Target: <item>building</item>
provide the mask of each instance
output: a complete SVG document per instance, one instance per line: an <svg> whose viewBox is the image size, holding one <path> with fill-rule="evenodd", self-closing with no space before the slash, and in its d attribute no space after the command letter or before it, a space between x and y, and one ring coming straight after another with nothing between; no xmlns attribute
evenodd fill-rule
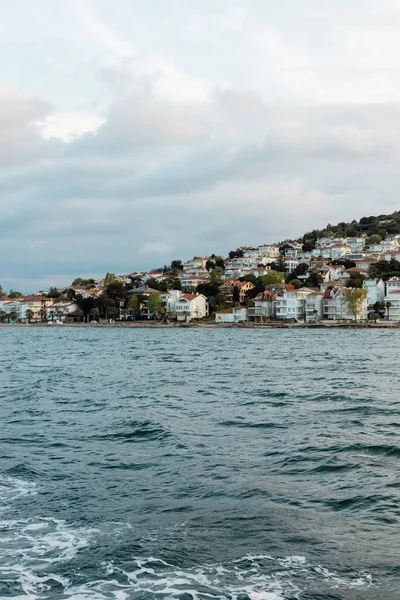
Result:
<svg viewBox="0 0 400 600"><path fill-rule="evenodd" d="M182 290L194 292L199 285L207 283L211 280L209 275L199 276L193 276L183 275L180 278Z"/></svg>
<svg viewBox="0 0 400 600"><path fill-rule="evenodd" d="M239 307L234 307L217 311L216 313L215 320L218 323L234 323L243 322L248 320L248 308L243 306L237 306Z"/></svg>
<svg viewBox="0 0 400 600"><path fill-rule="evenodd" d="M277 319L287 319L304 321L306 317L305 306L305 302L306 298L313 290L306 288L299 289L295 289L283 292L283 294L278 296L275 301L275 314Z"/></svg>
<svg viewBox="0 0 400 600"><path fill-rule="evenodd" d="M194 319L200 319L209 315L209 309L208 300L203 294L183 294L177 300L175 304L175 312L178 321L190 321Z"/></svg>
<svg viewBox="0 0 400 600"><path fill-rule="evenodd" d="M183 270L186 275L196 275L206 273L206 264L208 259L205 257L194 257L190 260L186 261L183 265Z"/></svg>
<svg viewBox="0 0 400 600"><path fill-rule="evenodd" d="M323 318L330 320L366 320L368 315L368 302L366 297L356 318L349 310L344 296L351 291L351 289L335 287L336 288L327 289L324 294L323 299Z"/></svg>
<svg viewBox="0 0 400 600"><path fill-rule="evenodd" d="M363 283L363 288L367 290L368 294L367 302L369 307L371 307L378 302L383 302L385 297L385 285L382 279L366 279Z"/></svg>
<svg viewBox="0 0 400 600"><path fill-rule="evenodd" d="M249 321L260 322L266 322L270 320L274 317L275 300L277 299L277 293L267 290L257 295L253 300L254 304L254 307L248 307L248 317Z"/></svg>
<svg viewBox="0 0 400 600"><path fill-rule="evenodd" d="M50 306L46 307L46 313L48 321L60 321L65 322L70 314L74 312L78 309L78 305L74 302L65 302L56 302Z"/></svg>
<svg viewBox="0 0 400 600"><path fill-rule="evenodd" d="M323 315L323 302L324 292L319 292L314 291L307 295L305 302L305 318L306 322L315 321L322 319Z"/></svg>
<svg viewBox="0 0 400 600"><path fill-rule="evenodd" d="M41 296L26 296L21 301L21 307L20 320L29 320L35 322L43 321L47 319L47 308L51 306L57 301L53 298L48 298Z"/></svg>
<svg viewBox="0 0 400 600"><path fill-rule="evenodd" d="M400 277L391 277L386 283L386 293L384 299L385 306L386 310L386 314L389 321L400 321Z"/></svg>
<svg viewBox="0 0 400 600"><path fill-rule="evenodd" d="M230 304L234 302L234 293L235 287L238 291L238 300L241 304L246 297L247 293L256 287L250 282L243 281L243 282L236 279L226 280L219 288L219 291L224 295L226 303Z"/></svg>

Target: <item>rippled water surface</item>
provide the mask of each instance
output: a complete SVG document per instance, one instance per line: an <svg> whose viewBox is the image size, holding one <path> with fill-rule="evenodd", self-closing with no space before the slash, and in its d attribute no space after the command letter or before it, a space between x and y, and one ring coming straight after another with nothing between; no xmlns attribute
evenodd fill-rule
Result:
<svg viewBox="0 0 400 600"><path fill-rule="evenodd" d="M398 364L400 349L400 331L343 331L132 329L2 329L0 336L0 598L61 599L135 599L328 600L345 599L398 600L400 596L400 404Z"/></svg>

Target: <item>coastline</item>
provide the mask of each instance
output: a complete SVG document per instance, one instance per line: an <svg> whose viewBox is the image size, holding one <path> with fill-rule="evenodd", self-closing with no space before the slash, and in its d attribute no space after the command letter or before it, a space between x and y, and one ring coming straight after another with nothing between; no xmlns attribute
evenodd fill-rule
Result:
<svg viewBox="0 0 400 600"><path fill-rule="evenodd" d="M400 322L355 323L331 323L327 322L321 323L279 323L275 322L265 323L244 322L242 323L222 323L208 322L176 323L144 322L93 323L69 323L48 325L48 323L20 323L14 324L0 323L0 328L44 328L48 329L71 328L92 328L97 329L101 328L134 329L152 328L159 329L181 328L190 329L400 329Z"/></svg>

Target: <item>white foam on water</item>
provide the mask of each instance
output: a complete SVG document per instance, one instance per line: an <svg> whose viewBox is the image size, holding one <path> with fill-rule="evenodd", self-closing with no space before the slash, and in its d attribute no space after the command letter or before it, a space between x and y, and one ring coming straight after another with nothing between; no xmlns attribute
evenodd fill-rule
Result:
<svg viewBox="0 0 400 600"><path fill-rule="evenodd" d="M39 517L35 518L0 520L0 581L18 587L21 593L13 598L17 600L38 600L48 598L55 592L73 600L127 600L133 596L155 598L162 600L176 600L184 594L195 600L271 600L300 599L302 592L312 588L325 591L336 588L346 589L372 585L371 574L356 573L345 577L322 566L309 564L305 556L292 556L275 558L267 554L249 554L239 559L221 564L208 564L190 568L180 568L156 557L138 558L132 559L130 567L121 566L112 562L98 564L99 577L92 581L80 584L74 581L74 574L64 577L52 572L58 564L74 559L80 551L91 546L98 531L93 529L74 527L59 519ZM0 478L0 505L6 506L16 499L36 492L36 485L16 478ZM107 534L117 536L124 524L115 522Z"/></svg>
<svg viewBox="0 0 400 600"><path fill-rule="evenodd" d="M37 487L35 483L12 477L0 476L0 513L8 509L11 503L21 497L37 493Z"/></svg>
<svg viewBox="0 0 400 600"><path fill-rule="evenodd" d="M103 564L105 578L92 583L80 586L68 586L63 593L74 600L102 600L109 598L123 600L127 597L155 598L174 600L186 594L194 600L224 599L237 600L284 600L288 598L300 600L302 592L310 589L310 583L317 589L325 591L339 587L348 588L372 585L372 579L370 575L355 574L345 578L320 566L310 565L304 556L292 556L276 559L268 555L248 555L242 558L224 564L204 565L190 569L183 569L156 558L136 558L133 562L132 569L124 569L112 562Z"/></svg>

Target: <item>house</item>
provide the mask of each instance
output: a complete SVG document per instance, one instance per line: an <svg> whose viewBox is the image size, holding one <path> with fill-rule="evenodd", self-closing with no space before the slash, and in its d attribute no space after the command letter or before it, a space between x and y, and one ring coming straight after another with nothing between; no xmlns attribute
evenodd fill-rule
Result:
<svg viewBox="0 0 400 600"><path fill-rule="evenodd" d="M366 279L363 283L363 288L368 291L368 299L367 297L368 306L371 307L378 302L383 302L385 297L385 285L382 279Z"/></svg>
<svg viewBox="0 0 400 600"><path fill-rule="evenodd" d="M176 311L175 312L176 303L183 294L182 290L168 290L168 292L164 292L160 293L161 301L166 314L174 315Z"/></svg>
<svg viewBox="0 0 400 600"><path fill-rule="evenodd" d="M380 261L379 260L379 259L367 256L360 259L355 259L356 267L367 271L372 264L375 264Z"/></svg>
<svg viewBox="0 0 400 600"><path fill-rule="evenodd" d="M147 305L149 297L152 293L160 294L159 290L153 289L146 285L144 285L129 291L128 292L129 295L136 296L139 298L139 307L138 307L140 315L145 318L150 319L152 316L149 311Z"/></svg>
<svg viewBox="0 0 400 600"><path fill-rule="evenodd" d="M400 321L400 277L391 277L386 283L386 293L384 299L385 304L386 308L386 312L388 320L393 321Z"/></svg>
<svg viewBox="0 0 400 600"><path fill-rule="evenodd" d="M199 319L209 315L209 310L208 299L202 294L182 294L177 300L175 304L175 312L178 321L189 321L193 319Z"/></svg>
<svg viewBox="0 0 400 600"><path fill-rule="evenodd" d="M248 307L248 317L249 321L260 322L265 322L271 320L274 315L274 303L277 297L277 293L267 290L257 295L253 300L254 304L254 307Z"/></svg>
<svg viewBox="0 0 400 600"><path fill-rule="evenodd" d="M330 320L363 320L367 319L368 313L368 305L367 298L364 299L359 313L356 318L349 310L344 296L351 291L351 289L335 287L336 288L327 289L324 294L323 299L323 318Z"/></svg>
<svg viewBox="0 0 400 600"><path fill-rule="evenodd" d="M255 286L250 282L243 281L243 282L236 279L232 279L227 281L226 281L219 287L219 291L223 294L227 303L233 303L234 299L233 297L235 288L238 290L238 299L241 304L244 300L248 292L252 290Z"/></svg>
<svg viewBox="0 0 400 600"><path fill-rule="evenodd" d="M22 320L22 303L20 299L16 299L2 298L0 301L0 313L4 313L7 319L10 319L10 315L16 317L16 320Z"/></svg>
<svg viewBox="0 0 400 600"><path fill-rule="evenodd" d="M183 270L186 275L196 275L201 274L206 272L206 263L208 259L204 257L194 257L190 260L186 261L183 265Z"/></svg>
<svg viewBox="0 0 400 600"><path fill-rule="evenodd" d="M198 276L190 276L182 274L179 278L180 278L181 284L182 289L186 291L194 291L199 285L210 282L210 275Z"/></svg>
<svg viewBox="0 0 400 600"><path fill-rule="evenodd" d="M248 320L248 308L243 306L237 306L239 307L234 307L217 311L216 313L215 320L218 323L234 323L243 322Z"/></svg>
<svg viewBox="0 0 400 600"><path fill-rule="evenodd" d="M31 311L31 315L30 320L35 322L42 321L47 319L47 308L52 305L57 301L53 298L48 298L41 296L26 296L21 301L21 311L20 316L21 320L28 320L27 314L29 316L28 310Z"/></svg>
<svg viewBox="0 0 400 600"><path fill-rule="evenodd" d="M305 318L306 322L315 321L321 319L323 316L323 301L324 293L322 292L313 291L305 297Z"/></svg>
<svg viewBox="0 0 400 600"><path fill-rule="evenodd" d="M302 288L300 289L295 289L283 292L283 294L278 296L275 301L275 314L277 319L286 319L305 320L306 315L305 308L305 302L306 298L313 290L306 288Z"/></svg>
<svg viewBox="0 0 400 600"><path fill-rule="evenodd" d="M286 255L283 261L285 267L285 271L288 273L292 273L297 267L299 264L299 260L296 258L291 257Z"/></svg>
<svg viewBox="0 0 400 600"><path fill-rule="evenodd" d="M46 316L49 321L66 321L69 315L74 312L78 309L78 305L74 302L67 302L56 302L50 306L46 307Z"/></svg>

